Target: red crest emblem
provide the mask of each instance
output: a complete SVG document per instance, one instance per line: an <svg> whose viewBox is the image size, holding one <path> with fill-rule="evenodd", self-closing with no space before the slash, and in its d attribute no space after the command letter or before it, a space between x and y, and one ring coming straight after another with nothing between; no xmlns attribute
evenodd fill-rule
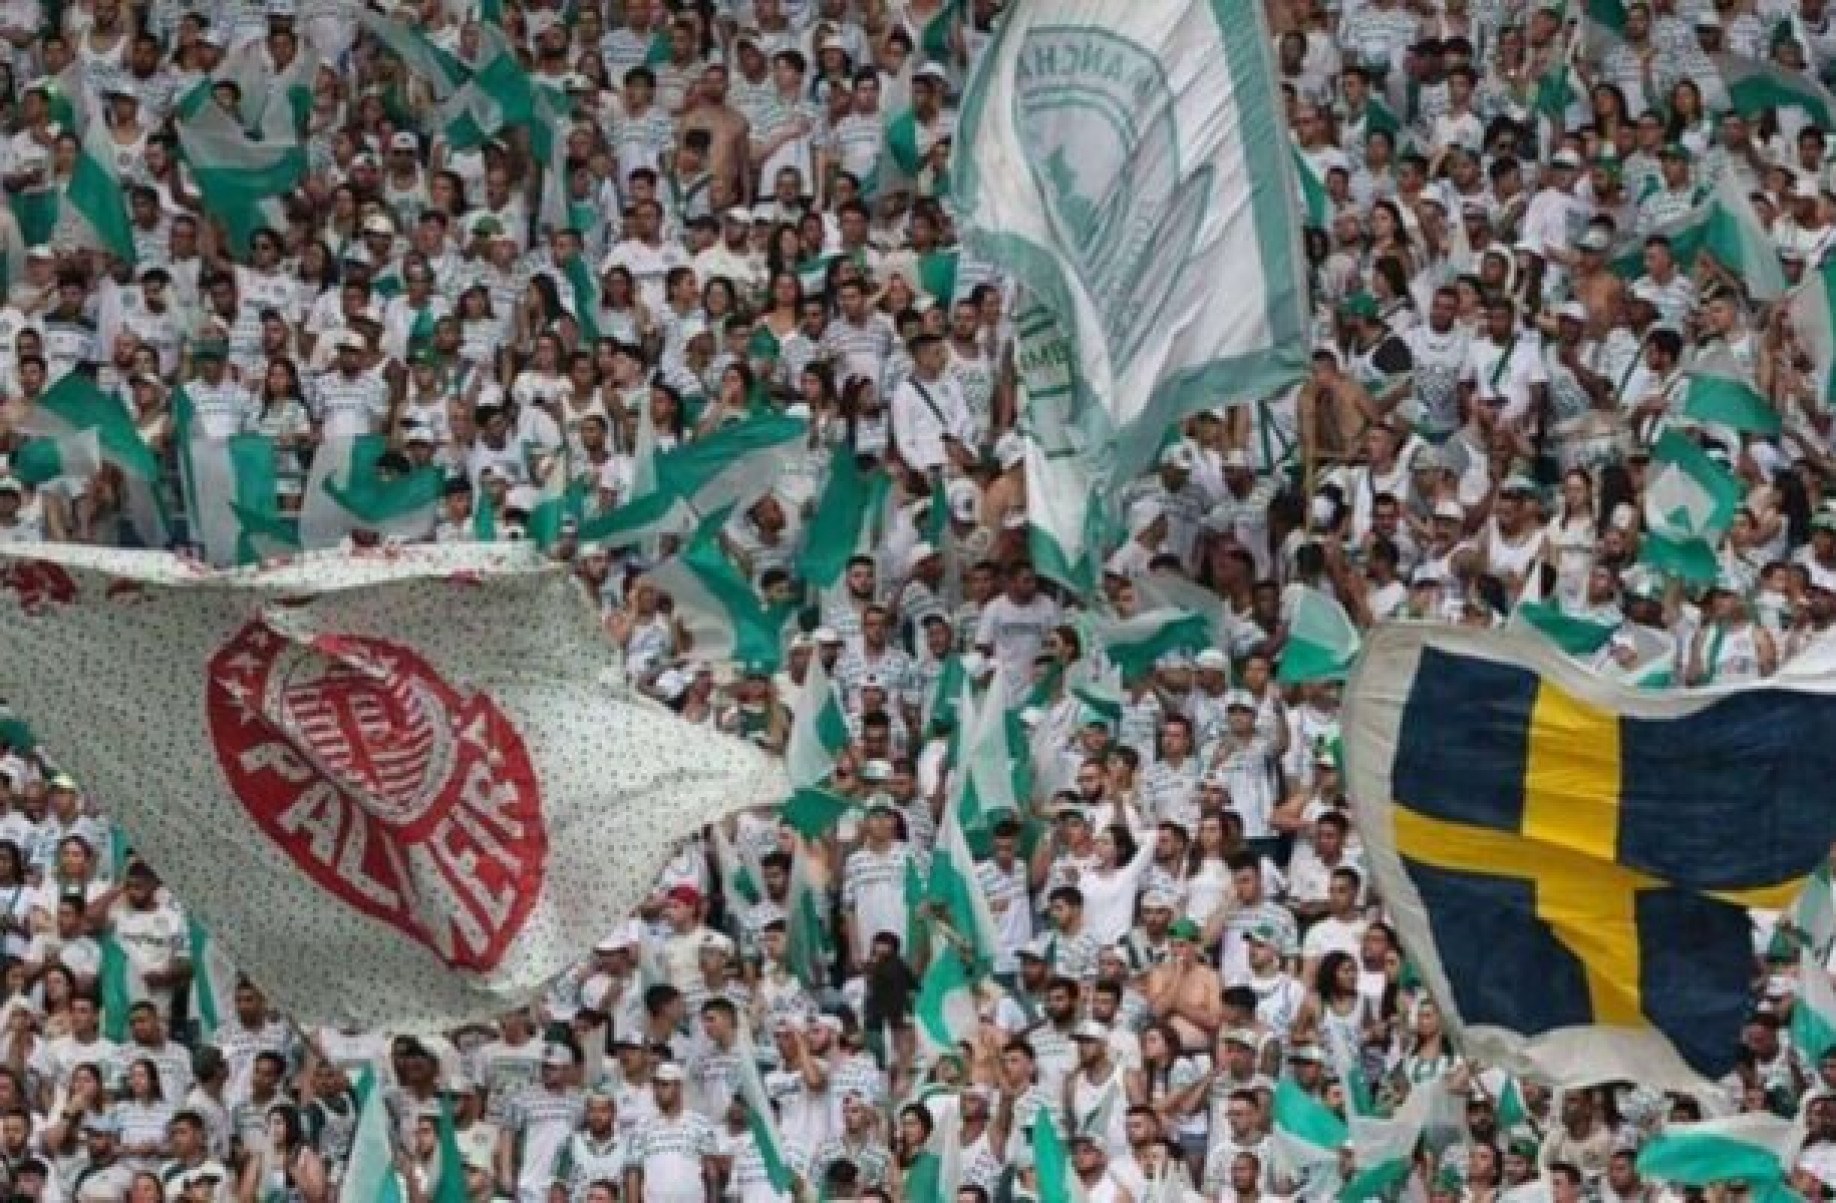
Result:
<svg viewBox="0 0 1836 1203"><path fill-rule="evenodd" d="M315 881L347 904L393 925L457 969L484 972L497 967L540 895L548 845L535 772L521 736L490 697L462 694L406 646L367 638L323 637L307 645L288 639L258 620L246 625L209 663L208 717L218 761L239 800L267 834Z"/></svg>
<svg viewBox="0 0 1836 1203"><path fill-rule="evenodd" d="M78 588L73 578L59 565L45 561L31 560L10 560L0 566L0 587L12 592L18 597L22 609L29 613L37 613L52 605L67 605L77 600Z"/></svg>

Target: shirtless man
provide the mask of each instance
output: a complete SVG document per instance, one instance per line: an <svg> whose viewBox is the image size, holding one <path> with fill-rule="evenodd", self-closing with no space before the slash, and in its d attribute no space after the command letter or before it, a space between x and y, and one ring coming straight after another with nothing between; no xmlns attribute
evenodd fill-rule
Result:
<svg viewBox="0 0 1836 1203"><path fill-rule="evenodd" d="M703 72L699 86L681 122L682 131L705 130L710 136L709 168L715 192L734 198L733 203L742 203L749 194L747 187L749 126L746 118L728 103L729 73L725 64L716 62L708 65Z"/></svg>
<svg viewBox="0 0 1836 1203"><path fill-rule="evenodd" d="M1611 268L1609 262L1613 236L1604 225L1596 224L1589 227L1578 240L1576 261L1571 269L1573 293L1587 309L1587 332L1592 337L1599 337L1612 328L1620 312L1625 288L1624 282Z"/></svg>
<svg viewBox="0 0 1836 1203"><path fill-rule="evenodd" d="M1221 997L1222 984L1218 973L1203 961L1199 954L1200 929L1191 919L1181 919L1170 926L1171 956L1147 975L1144 992L1156 1020L1171 1023L1178 1032L1185 1048L1209 1048L1224 1018Z"/></svg>

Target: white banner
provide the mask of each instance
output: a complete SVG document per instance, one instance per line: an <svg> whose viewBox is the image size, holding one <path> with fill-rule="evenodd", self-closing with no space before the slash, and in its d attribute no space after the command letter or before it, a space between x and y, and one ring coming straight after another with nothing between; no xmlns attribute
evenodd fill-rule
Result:
<svg viewBox="0 0 1836 1203"><path fill-rule="evenodd" d="M519 544L395 548L362 558L316 553L279 566L213 575L167 555L53 547L0 562L0 692L31 720L46 754L98 799L232 959L301 1024L415 1031L491 1017L531 999L631 912L682 839L733 810L780 801L787 791L781 765L746 743L694 728L628 691L593 609L573 579Z"/></svg>
<svg viewBox="0 0 1836 1203"><path fill-rule="evenodd" d="M1074 368L1080 387L1105 406L1116 432L1116 479L1126 479L1151 462L1168 427L1197 409L1266 398L1300 379L1308 354L1307 287L1289 139L1260 5L1244 0L1158 0L1130 5L1105 0L1032 0L1011 7L965 94L959 129L956 200L966 237L977 255L1001 266L1053 312L1075 346Z"/></svg>

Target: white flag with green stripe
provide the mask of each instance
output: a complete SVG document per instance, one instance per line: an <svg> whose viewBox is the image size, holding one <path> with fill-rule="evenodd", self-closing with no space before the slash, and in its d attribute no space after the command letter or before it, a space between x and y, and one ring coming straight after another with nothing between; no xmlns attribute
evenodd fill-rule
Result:
<svg viewBox="0 0 1836 1203"><path fill-rule="evenodd" d="M1697 1186L1740 1180L1756 1191L1782 1183L1788 1177L1805 1134L1795 1122L1767 1113L1744 1113L1721 1119L1669 1124L1642 1148L1635 1163L1640 1176L1655 1182Z"/></svg>
<svg viewBox="0 0 1836 1203"><path fill-rule="evenodd" d="M386 440L379 435L326 438L316 451L303 498L299 526L301 546L310 549L336 547L357 530L373 531L383 538L413 541L425 538L434 528L444 487L444 473L435 466L403 471L389 456Z"/></svg>
<svg viewBox="0 0 1836 1203"><path fill-rule="evenodd" d="M1268 29L1258 6L1222 0L1167 0L1153 4L1118 4L1111 0L1031 0L1012 7L977 64L962 101L954 168L955 204L967 248L978 257L1001 264L1055 316L1071 336L1077 385L1102 406L1114 434L1107 455L1116 480L1129 478L1154 459L1169 428L1197 409L1248 402L1285 390L1305 372L1309 319L1302 226Z"/></svg>
<svg viewBox="0 0 1836 1203"><path fill-rule="evenodd" d="M172 396L181 483L191 525L192 541L202 547L207 562L218 568L252 564L300 550L297 522L280 514L277 450L272 437L249 433L222 439L201 437L189 393L181 387Z"/></svg>
<svg viewBox="0 0 1836 1203"><path fill-rule="evenodd" d="M357 1117L348 1159L339 1192L339 1203L406 1203L404 1185L396 1169L393 1139L393 1124L386 1105L384 1091L373 1068L365 1067L358 1076L354 1089L357 1099Z"/></svg>
<svg viewBox="0 0 1836 1203"><path fill-rule="evenodd" d="M793 787L801 788L818 785L833 772L838 754L848 746L849 731L838 697L819 656L813 654L809 660L804 681L797 691L791 709L791 725L786 753L786 765Z"/></svg>
<svg viewBox="0 0 1836 1203"><path fill-rule="evenodd" d="M190 986L191 1014L199 1026L201 1039L213 1043L215 1034L224 1021L232 1015L237 973L224 950L195 919L188 919L192 974Z"/></svg>
<svg viewBox="0 0 1836 1203"><path fill-rule="evenodd" d="M1836 992L1823 958L1807 948L1800 952L1799 992L1792 1005L1790 1028L1793 1044L1814 1069L1828 1049L1836 1046Z"/></svg>
<svg viewBox="0 0 1836 1203"><path fill-rule="evenodd" d="M1287 640L1281 651L1278 679L1286 685L1323 680L1344 680L1362 647L1361 636L1345 609L1336 599L1317 589L1304 585L1290 585L1284 598L1284 617L1287 627Z"/></svg>
<svg viewBox="0 0 1836 1203"><path fill-rule="evenodd" d="M64 200L79 219L83 228L85 245L101 250L128 264L137 261L126 196L116 165L116 146L104 122L92 119L84 131L70 178L65 186Z"/></svg>
<svg viewBox="0 0 1836 1203"><path fill-rule="evenodd" d="M742 1023L736 1051L739 1064L736 1094L745 1107L747 1128L755 1141L771 1187L781 1195L792 1194L797 1178L790 1166L778 1123L758 1070L757 1052L746 1029Z"/></svg>
<svg viewBox="0 0 1836 1203"><path fill-rule="evenodd" d="M65 476L85 480L101 469L103 461L98 433L93 427L66 434L28 439L12 457L10 466L13 475L26 485L36 488L56 478Z"/></svg>
<svg viewBox="0 0 1836 1203"><path fill-rule="evenodd" d="M1158 608L1123 619L1099 619L1093 625L1093 631L1104 654L1120 672L1125 683L1149 673L1162 656L1179 651L1195 652L1208 646L1211 627L1203 615L1172 608Z"/></svg>
<svg viewBox="0 0 1836 1203"><path fill-rule="evenodd" d="M1291 1079L1283 1078L1276 1088L1273 1109L1272 1152L1277 1172L1293 1182L1336 1172L1340 1151L1349 1137L1346 1121L1320 1100L1306 1092Z"/></svg>
<svg viewBox="0 0 1836 1203"><path fill-rule="evenodd" d="M245 253L250 238L258 228L283 229L286 222L282 198L294 191L307 173L307 158L285 104L268 105L259 138L251 137L235 116L208 99L188 116L182 116L175 122L182 155L192 174L207 215L223 223L236 253Z"/></svg>
<svg viewBox="0 0 1836 1203"><path fill-rule="evenodd" d="M18 433L62 440L57 449L43 453L56 455L60 462L66 451L81 461L94 438L94 448L101 461L119 470L123 476L126 516L143 546L163 549L169 541L168 516L159 492L160 467L156 454L144 440L121 398L102 390L92 379L74 372L61 378L27 408L17 425Z"/></svg>
<svg viewBox="0 0 1836 1203"><path fill-rule="evenodd" d="M940 948L926 969L914 1007L914 1016L922 1048L928 1062L942 1055L957 1052L959 1045L973 1042L979 1022L975 992L969 969L953 948L947 945Z"/></svg>

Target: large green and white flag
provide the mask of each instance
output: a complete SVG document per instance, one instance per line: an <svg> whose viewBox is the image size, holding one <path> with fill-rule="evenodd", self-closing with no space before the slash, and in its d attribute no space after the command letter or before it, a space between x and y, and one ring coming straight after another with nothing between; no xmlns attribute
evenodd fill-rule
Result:
<svg viewBox="0 0 1836 1203"><path fill-rule="evenodd" d="M403 1183L396 1169L392 1121L386 1105L385 1092L373 1068L366 1067L360 1073L353 1089L357 1099L357 1118L346 1169L340 1188L339 1203L404 1203L407 1197Z"/></svg>
<svg viewBox="0 0 1836 1203"><path fill-rule="evenodd" d="M955 205L969 250L1006 268L1050 311L1071 340L1076 386L1101 405L1114 432L1110 458L1115 479L1130 478L1153 460L1169 427L1197 409L1255 401L1283 390L1302 377L1307 356L1308 297L1294 174L1266 24L1258 6L1238 0L1170 0L1123 6L1108 0L1032 0L1013 9L982 56L964 93L954 165Z"/></svg>
<svg viewBox="0 0 1836 1203"><path fill-rule="evenodd" d="M470 77L470 71L462 61L430 40L418 29L404 22L392 19L366 8L361 8L356 11L358 24L415 75L427 82L436 100L444 100L458 90Z"/></svg>
<svg viewBox="0 0 1836 1203"><path fill-rule="evenodd" d="M172 399L181 483L193 541L202 547L207 561L217 568L252 564L300 550L297 520L280 514L276 445L269 435L245 434L218 440L199 435L194 408L186 389L178 389Z"/></svg>
<svg viewBox="0 0 1836 1203"><path fill-rule="evenodd" d="M1343 606L1334 598L1317 589L1298 584L1291 587L1284 606L1289 635L1281 653L1278 678L1284 685L1323 680L1344 680L1363 645L1361 636Z"/></svg>
<svg viewBox="0 0 1836 1203"><path fill-rule="evenodd" d="M1430 1082L1416 1084L1392 1117L1353 1114L1348 1121L1348 1137L1353 1148L1354 1164L1352 1175L1339 1194L1340 1203L1358 1203L1375 1198L1392 1199L1395 1188L1406 1182L1410 1174L1416 1149L1422 1139L1436 1086Z"/></svg>
<svg viewBox="0 0 1836 1203"><path fill-rule="evenodd" d="M1015 318L1015 361L1020 432L1025 436L1025 475L1029 551L1039 572L1082 597L1093 596L1098 585L1107 525L1102 481L1107 470L1104 459L1110 420L1097 402L1076 387L1074 345L1052 312L1029 293L1021 294Z"/></svg>
<svg viewBox="0 0 1836 1203"><path fill-rule="evenodd" d="M791 724L786 752L786 765L793 787L800 789L820 785L833 771L839 753L847 747L850 738L845 716L838 697L819 656L812 653L802 685L798 689L791 705Z"/></svg>
<svg viewBox="0 0 1836 1203"><path fill-rule="evenodd" d="M1659 568L1694 581L1713 581L1718 570L1714 546L1730 525L1743 497L1738 479L1714 461L1696 444L1674 430L1663 435L1654 447L1646 486L1644 506L1647 533L1641 547L1641 558Z"/></svg>
<svg viewBox="0 0 1836 1203"><path fill-rule="evenodd" d="M1181 651L1195 652L1208 646L1210 627L1204 616L1177 609L1159 608L1124 619L1099 619L1093 625L1094 633L1106 657L1116 666L1125 682L1136 680L1152 671L1157 661L1166 654Z"/></svg>
<svg viewBox="0 0 1836 1203"><path fill-rule="evenodd" d="M12 457L10 466L13 476L34 489L61 476L85 479L99 471L103 464L99 435L93 427L62 435L29 439L21 445Z"/></svg>
<svg viewBox="0 0 1836 1203"><path fill-rule="evenodd" d="M137 260L126 195L116 165L116 148L105 124L93 119L84 131L71 176L65 187L64 201L80 220L84 244L102 251L129 265Z"/></svg>
<svg viewBox="0 0 1836 1203"><path fill-rule="evenodd" d="M783 469L785 457L797 449L809 434L807 422L773 413L752 417L680 446L656 458L657 490L686 501L698 515L705 517L732 505L747 506L771 489Z"/></svg>
<svg viewBox="0 0 1836 1203"><path fill-rule="evenodd" d="M308 549L336 547L356 530L370 530L386 538L414 541L425 537L434 527L444 486L443 472L434 466L404 472L389 472L382 464L388 445L380 435L326 438L315 454L302 505L299 527L301 544Z"/></svg>
<svg viewBox="0 0 1836 1203"><path fill-rule="evenodd" d="M944 819L939 832L926 891L926 900L938 913L960 943L959 947L978 976L991 970L999 947L999 938L987 897L978 879L975 860L968 844L958 806L946 804Z"/></svg>
<svg viewBox="0 0 1836 1203"><path fill-rule="evenodd" d="M1777 63L1731 54L1722 54L1716 60L1730 107L1744 117L1756 121L1770 110L1794 107L1801 109L1822 129L1836 124L1836 98L1809 72L1788 69Z"/></svg>
<svg viewBox="0 0 1836 1203"><path fill-rule="evenodd" d="M1804 945L1812 950L1821 958L1828 956L1832 941L1836 939L1836 888L1832 884L1831 865L1825 859L1807 880L1790 912L1790 923Z"/></svg>
<svg viewBox="0 0 1836 1203"><path fill-rule="evenodd" d="M649 573L647 578L673 601L675 623L689 636L693 656L704 659L733 661L748 668L776 669L780 658L783 627L790 613L790 603L768 605L726 554L715 534L728 511L723 510L699 529L686 547Z"/></svg>
<svg viewBox="0 0 1836 1203"><path fill-rule="evenodd" d="M176 122L182 157L191 171L206 214L222 223L236 254L245 254L256 229L285 229L284 197L296 189L307 173L307 158L286 105L269 105L257 137L252 137L235 116L213 101L207 101Z"/></svg>
<svg viewBox="0 0 1836 1203"><path fill-rule="evenodd" d="M191 1015L199 1025L201 1037L207 1042L212 1042L218 1029L232 1013L237 973L221 946L195 918L188 918L188 934L192 972L190 987Z"/></svg>
<svg viewBox="0 0 1836 1203"><path fill-rule="evenodd" d="M1277 1172L1291 1181L1298 1181L1326 1170L1336 1170L1340 1151L1349 1136L1346 1122L1322 1102L1306 1092L1291 1079L1283 1078L1276 1088L1273 1107L1272 1154Z"/></svg>
<svg viewBox="0 0 1836 1203"><path fill-rule="evenodd" d="M1766 1113L1747 1113L1695 1123L1672 1123L1641 1149L1635 1165L1641 1177L1663 1183L1696 1186L1742 1180L1757 1191L1780 1184L1788 1177L1804 1133L1794 1122Z"/></svg>
<svg viewBox="0 0 1836 1203"><path fill-rule="evenodd" d="M53 440L56 446L27 455L45 457L34 471L73 462L80 466L92 450L106 464L118 469L123 477L125 515L141 543L148 548L164 548L169 540L168 515L158 491L160 468L156 453L143 439L121 398L102 390L92 379L74 372L65 375L28 406L16 425L19 433Z"/></svg>
<svg viewBox="0 0 1836 1203"><path fill-rule="evenodd" d="M1737 431L1776 436L1782 428L1781 415L1768 399L1755 390L1729 355L1718 355L1697 362L1689 373L1682 417L1700 423L1724 426Z"/></svg>
<svg viewBox="0 0 1836 1203"><path fill-rule="evenodd" d="M1030 801L1023 784L1031 753L1022 734L1017 732L1008 709L1007 688L1002 674L996 673L978 703L968 682L962 685L957 711L961 726L958 738L957 770L953 781L959 792L956 810L965 831L984 832L1001 816L1017 817Z"/></svg>
<svg viewBox="0 0 1836 1203"><path fill-rule="evenodd" d="M914 1016L921 1045L928 1061L957 1050L959 1045L973 1041L979 1021L973 980L970 970L954 949L947 946L938 950L925 971L914 1006Z"/></svg>
<svg viewBox="0 0 1836 1203"><path fill-rule="evenodd" d="M1725 173L1692 210L1649 233L1666 236L1681 268L1693 272L1699 255L1709 254L1740 281L1756 300L1769 301L1785 294L1787 281L1776 247L1735 176ZM1613 252L1610 266L1615 273L1631 281L1643 273L1643 247L1648 234L1639 234L1623 239Z"/></svg>
<svg viewBox="0 0 1836 1203"><path fill-rule="evenodd" d="M798 561L799 576L811 585L825 589L833 586L841 579L847 563L871 537L874 520L879 514L890 479L875 463L864 463L851 446L842 442L833 451L824 488L813 515L803 531L803 548Z"/></svg>

